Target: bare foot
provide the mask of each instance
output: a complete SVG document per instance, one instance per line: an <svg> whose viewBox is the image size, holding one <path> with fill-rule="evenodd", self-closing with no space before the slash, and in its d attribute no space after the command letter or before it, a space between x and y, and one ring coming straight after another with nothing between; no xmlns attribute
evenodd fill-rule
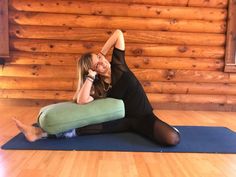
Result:
<svg viewBox="0 0 236 177"><path fill-rule="evenodd" d="M26 125L21 122L14 117L15 118L12 118L14 122L15 122L17 127L25 136L28 141L33 142L40 139L44 136L45 132L42 132L44 131L40 128L28 125Z"/></svg>

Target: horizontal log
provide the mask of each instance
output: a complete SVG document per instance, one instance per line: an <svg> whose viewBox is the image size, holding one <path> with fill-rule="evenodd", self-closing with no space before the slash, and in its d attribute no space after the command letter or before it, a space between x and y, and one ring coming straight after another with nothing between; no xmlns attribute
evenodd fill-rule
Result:
<svg viewBox="0 0 236 177"><path fill-rule="evenodd" d="M81 55L79 54L70 54L52 53L45 53L27 52L15 51L11 51L11 55L9 59L10 60L7 60L8 63L16 65L17 64L22 65L20 64L26 65L30 64L31 65L35 64L38 65L73 65L75 66L77 58Z"/></svg>
<svg viewBox="0 0 236 177"><path fill-rule="evenodd" d="M193 0L189 0L188 2L188 6L203 7L207 7L222 8L227 8L228 2L227 0L208 0L210 1L206 0L197 0L199 1Z"/></svg>
<svg viewBox="0 0 236 177"><path fill-rule="evenodd" d="M223 67L224 67L224 63L223 59L218 59L196 58L188 58L166 57L140 57L126 56L126 63L128 64L129 68L150 69L182 69L199 70L203 70L222 71ZM10 57L9 62L14 65L19 64L28 65L26 64L53 65L69 65L76 66L76 60L78 55L69 54L45 53L20 52L11 52L12 56ZM110 61L112 57L109 55L105 57Z"/></svg>
<svg viewBox="0 0 236 177"><path fill-rule="evenodd" d="M15 24L26 25L49 26L61 26L74 27L97 28L102 28L106 29L112 28L114 29L119 28L125 30L131 29L140 30L152 30L167 31L190 32L198 32L221 33L225 33L226 29L226 21L218 21L190 20L168 19L151 18L133 17L122 17L100 16L81 15L69 14L56 14L50 13L28 12L22 12L10 11L9 16L11 23Z"/></svg>
<svg viewBox="0 0 236 177"><path fill-rule="evenodd" d="M224 58L224 51L225 51L223 46L219 47L215 46L194 46L178 45L180 46L172 45L165 45L143 44L131 44L126 46L126 54L136 56L158 56L181 57L188 57L211 58ZM42 52L65 53L72 53L77 54L87 52L95 52L95 53L100 51L104 44L100 42L90 42L68 41L48 40L16 39L10 39L10 46L11 50L25 51L30 52Z"/></svg>
<svg viewBox="0 0 236 177"><path fill-rule="evenodd" d="M166 1L160 0L126 0L125 2L127 3L144 4L164 5L169 6L191 6L208 7L213 7L222 8L226 8L227 6L228 1L226 0L208 0L210 1L202 0L197 1L191 0L164 0ZM88 0L88 1L92 2L96 1L94 2L124 2L123 0Z"/></svg>
<svg viewBox="0 0 236 177"><path fill-rule="evenodd" d="M148 98L149 99L151 103L162 102L183 103L202 103L200 104L208 103L229 104L236 104L236 96L218 95L209 95L179 94L147 94ZM28 99L37 99L44 100L44 99L48 100L52 99L61 100L71 100L73 96L74 92L68 91L48 91L28 90L0 90L0 98L23 99L21 98Z"/></svg>
<svg viewBox="0 0 236 177"><path fill-rule="evenodd" d="M219 71L204 71L182 70L172 70L152 69L132 69L137 78L142 81L170 81L175 82L179 81L190 82L200 82L223 83L236 83L236 80L231 78L236 77L236 76L228 73L224 73ZM0 76L17 77L52 78L72 78L70 79L76 78L76 67L68 66L53 66L31 65L10 65L3 68L5 69L0 70Z"/></svg>
<svg viewBox="0 0 236 177"><path fill-rule="evenodd" d="M113 31L114 30L96 29L79 28L63 27L59 27L37 26L30 26L10 25L10 36L12 37L34 39L50 39L71 40L104 42L109 38ZM196 45L217 46L221 46L225 45L225 34L198 33L171 32L153 31L144 31L132 30L128 30L124 32L126 43L135 43L158 44L169 44L192 45Z"/></svg>
<svg viewBox="0 0 236 177"><path fill-rule="evenodd" d="M56 0L42 0L38 1L30 0L22 0L20 1L16 0L12 0L10 4L11 9L22 11L40 12L73 14L88 15L100 15L111 16L134 17L145 17L164 18L185 19L208 20L225 20L227 16L227 10L225 9L203 8L204 7L199 8L193 7L163 6L147 5L133 4L125 2L120 3L94 2L73 1L69 0L62 0L64 1Z"/></svg>
<svg viewBox="0 0 236 177"><path fill-rule="evenodd" d="M224 66L224 62L223 59L197 59L187 58L167 57L133 57L127 56L126 59L126 63L128 64L129 68L146 69L169 69L186 70L190 70L215 71L222 71Z"/></svg>
<svg viewBox="0 0 236 177"><path fill-rule="evenodd" d="M178 103L164 102L160 102L158 103L152 103L152 107L156 110L153 111L166 110L179 110L184 111L182 110L207 111L221 111L234 112L236 111L236 107L235 104L214 104L210 103L206 104L196 103ZM46 106L50 104L54 104L62 101L60 100L49 100L29 99L6 99L2 98L4 99L0 99L0 106L18 106L37 107L42 107Z"/></svg>
<svg viewBox="0 0 236 177"><path fill-rule="evenodd" d="M32 99L49 100L72 100L74 92L70 91L48 91L30 90L0 90L0 98L20 99Z"/></svg>
<svg viewBox="0 0 236 177"><path fill-rule="evenodd" d="M229 75L230 74L216 71L202 71L182 70L172 70L144 69L134 69L132 70L138 79L142 81L170 81L175 82L179 81L190 82L202 82L221 83L235 83L235 80L230 80Z"/></svg>
<svg viewBox="0 0 236 177"><path fill-rule="evenodd" d="M236 84L215 83L205 83L185 82L154 82L145 81L141 82L143 87L144 87L145 92L150 93L155 93L174 94L197 94L216 95L236 95Z"/></svg>
<svg viewBox="0 0 236 177"><path fill-rule="evenodd" d="M157 113L160 110L179 110L183 111L187 110L196 111L210 111L227 112L235 112L236 110L236 105L234 104L220 104L214 103L216 104L210 103L203 104L201 103L177 103L165 102L162 102L158 103L152 103L152 108L156 110ZM18 101L19 102L18 105L25 104L27 104L26 103ZM6 104L10 104L5 101L4 103ZM31 104L35 104L33 101ZM9 99L12 100L14 99Z"/></svg>
<svg viewBox="0 0 236 177"><path fill-rule="evenodd" d="M9 89L18 90L16 89L23 90L36 90L47 91L45 90L52 91L70 91L75 90L77 86L76 83L76 79L64 78L44 78L20 77L14 76L16 77L0 77L1 82L0 89Z"/></svg>
<svg viewBox="0 0 236 177"><path fill-rule="evenodd" d="M27 106L28 107L36 107L40 108L48 105L53 104L60 102L62 101L54 100L48 100L32 99L23 99L25 98L21 99L20 98L16 99L12 99L8 98L9 99L4 98L0 99L0 106L8 106L12 107L16 106L19 107L23 107Z"/></svg>
<svg viewBox="0 0 236 177"><path fill-rule="evenodd" d="M155 102L162 102L181 103L195 103L208 104L206 103L213 104L236 104L236 96L218 95L203 95L185 94L147 94L148 98L151 103L155 104Z"/></svg>
<svg viewBox="0 0 236 177"><path fill-rule="evenodd" d="M231 82L235 82L236 80L236 73L229 73L229 79Z"/></svg>
<svg viewBox="0 0 236 177"><path fill-rule="evenodd" d="M236 95L236 84L212 83L202 83L180 82L156 82L142 81L141 83L146 93L151 93L174 94L196 94L217 95ZM77 79L63 78L53 78L55 79L47 78L36 78L28 77L30 78L22 77L0 77L1 82L0 89L17 90L17 89L22 90L30 90L53 91L75 91L77 87L76 82L77 84Z"/></svg>
<svg viewBox="0 0 236 177"><path fill-rule="evenodd" d="M70 66L55 66L31 65L8 65L10 66L5 66L4 69L0 70L0 76L20 77L33 77L50 78L54 78L52 79L59 78L72 78L70 79L76 78L76 66L72 67Z"/></svg>

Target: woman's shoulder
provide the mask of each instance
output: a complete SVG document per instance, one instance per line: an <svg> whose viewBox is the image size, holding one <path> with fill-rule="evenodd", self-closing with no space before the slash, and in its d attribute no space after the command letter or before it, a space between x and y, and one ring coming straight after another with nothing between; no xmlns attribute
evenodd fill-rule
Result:
<svg viewBox="0 0 236 177"><path fill-rule="evenodd" d="M115 47L113 48L112 57L120 57L124 58L125 56L125 50L122 50L118 48Z"/></svg>
<svg viewBox="0 0 236 177"><path fill-rule="evenodd" d="M115 47L114 46L113 51L124 52L125 52L125 50Z"/></svg>
<svg viewBox="0 0 236 177"><path fill-rule="evenodd" d="M121 64L126 65L125 58L125 50L120 50L122 49L116 48L114 47L112 55L111 63L114 64L119 64L119 65Z"/></svg>

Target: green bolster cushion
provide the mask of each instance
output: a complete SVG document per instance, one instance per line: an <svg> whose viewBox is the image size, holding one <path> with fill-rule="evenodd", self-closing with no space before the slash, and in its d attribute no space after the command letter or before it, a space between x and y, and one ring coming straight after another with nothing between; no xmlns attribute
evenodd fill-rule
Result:
<svg viewBox="0 0 236 177"><path fill-rule="evenodd" d="M55 134L67 131L71 129L82 127L93 124L95 124L118 119L123 118L125 114L125 110L123 101L121 100L110 98L101 99L95 100L89 103L81 105L71 102L63 102L46 106L41 109L39 113L38 123L43 130L50 134Z"/></svg>

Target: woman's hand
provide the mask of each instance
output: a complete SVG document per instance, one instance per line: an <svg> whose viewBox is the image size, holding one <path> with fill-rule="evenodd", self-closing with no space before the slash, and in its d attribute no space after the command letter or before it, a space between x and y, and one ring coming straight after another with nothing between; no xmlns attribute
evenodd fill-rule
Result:
<svg viewBox="0 0 236 177"><path fill-rule="evenodd" d="M92 70L93 69L89 69L88 71L89 75L95 78L95 77L97 74L97 72Z"/></svg>
<svg viewBox="0 0 236 177"><path fill-rule="evenodd" d="M85 104L94 100L94 99L91 95L90 97L91 90L93 83L94 80L96 75L97 75L97 72L92 70L93 69L89 69L88 71L88 75L84 77L86 77L86 79L82 86L78 92L77 98L76 100L77 104Z"/></svg>

